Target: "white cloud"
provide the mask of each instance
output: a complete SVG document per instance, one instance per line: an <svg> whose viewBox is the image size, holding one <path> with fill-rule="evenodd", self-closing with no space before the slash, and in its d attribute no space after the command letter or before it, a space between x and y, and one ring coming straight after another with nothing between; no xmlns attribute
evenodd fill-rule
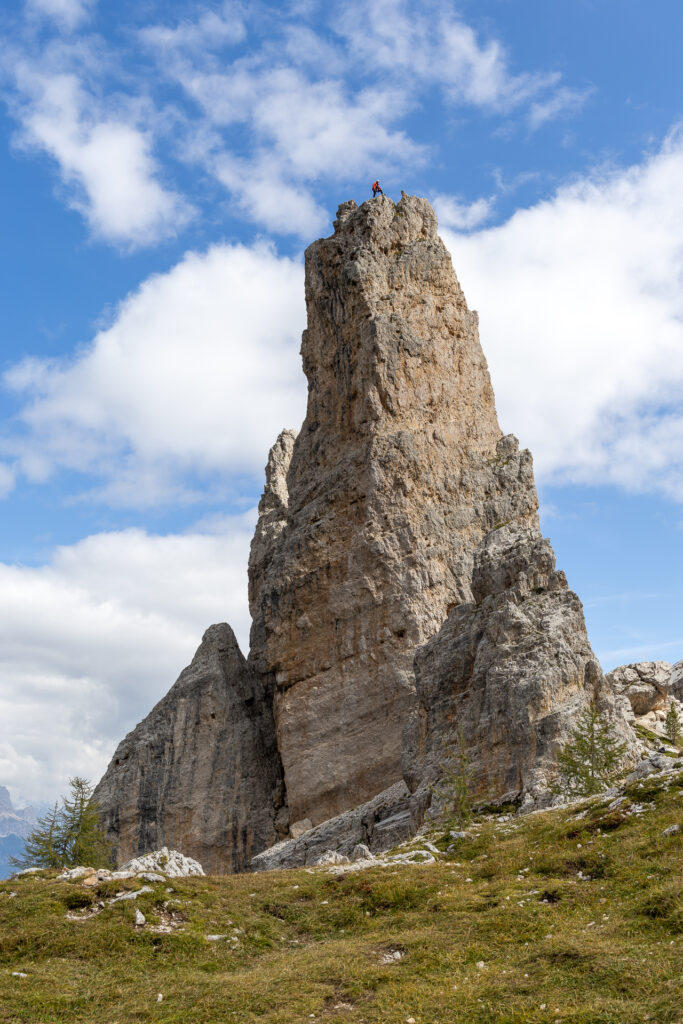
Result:
<svg viewBox="0 0 683 1024"><path fill-rule="evenodd" d="M6 463L0 463L0 499L5 498L14 488L16 476L14 468Z"/></svg>
<svg viewBox="0 0 683 1024"><path fill-rule="evenodd" d="M242 161L224 153L211 162L215 176L236 198L239 207L249 218L275 233L290 233L309 239L320 233L328 219L326 212L313 198L305 188L285 182L278 169L277 162L265 155Z"/></svg>
<svg viewBox="0 0 683 1024"><path fill-rule="evenodd" d="M207 8L195 13L195 20L183 19L173 28L159 24L148 27L140 31L140 37L147 45L167 51L180 49L204 51L228 44L240 42L247 33L240 10L237 4L227 2L222 5L221 13Z"/></svg>
<svg viewBox="0 0 683 1024"><path fill-rule="evenodd" d="M62 27L68 30L72 30L80 26L90 15L97 0L27 0L27 9L29 13L45 16L53 19Z"/></svg>
<svg viewBox="0 0 683 1024"><path fill-rule="evenodd" d="M592 88L578 89L567 87L562 87L549 97L532 103L529 112L528 122L532 130L536 130L549 121L562 117L572 116L580 110L594 91Z"/></svg>
<svg viewBox="0 0 683 1024"><path fill-rule="evenodd" d="M564 87L557 91L561 77L558 72L511 73L506 48L495 38L481 43L476 32L460 18L451 3L409 3L405 0L361 0L354 3L346 3L336 26L346 39L355 60L366 68L380 69L391 76L408 76L408 86L414 90L419 84L432 83L439 85L448 101L460 105L470 105L505 114L547 92L545 120L554 116L550 105L561 93L566 95L554 113L568 112L570 95L578 92Z"/></svg>
<svg viewBox="0 0 683 1024"><path fill-rule="evenodd" d="M246 566L254 519L253 512L214 524L213 531L196 529L184 535L152 536L138 529L92 536L70 547L57 548L48 564L35 568L0 564L0 781L28 800L50 799L65 789L68 776L78 773L97 780L119 740L150 710L190 660L209 623L228 620L245 652L248 644L247 581Z"/></svg>
<svg viewBox="0 0 683 1024"><path fill-rule="evenodd" d="M505 225L465 236L443 232L470 304L481 311L481 331L504 429L515 432L532 449L539 474L545 479L616 484L634 490L656 489L683 501L683 194L679 186L683 172L683 133L674 131L660 152L631 169L599 172L559 190L552 199L516 213Z"/></svg>
<svg viewBox="0 0 683 1024"><path fill-rule="evenodd" d="M28 401L22 414L26 435L5 439L4 447L17 455L20 467L32 479L41 480L59 465L100 476L108 490L106 498L142 505L181 495L183 472L208 476L231 472L261 474L269 447L283 426L299 426L305 409L305 385L297 352L304 323L303 271L299 262L279 257L266 245L254 247L215 245L205 254L189 253L169 273L152 276L122 303L111 326L97 334L92 344L67 365L28 360L5 374L5 383Z"/></svg>
<svg viewBox="0 0 683 1024"><path fill-rule="evenodd" d="M437 195L432 198L432 204L435 210L441 229L450 228L454 230L472 230L489 220L492 214L495 202L493 198L481 198L471 203L464 203L457 197L442 195Z"/></svg>
<svg viewBox="0 0 683 1024"><path fill-rule="evenodd" d="M308 5L268 6L258 11L228 0L220 5L194 6L190 16L172 23L148 25L131 38L146 51L136 72L123 52L92 36L65 43L20 40L12 108L21 125L20 145L49 154L57 163L66 201L85 217L95 236L124 245L148 245L179 232L195 212L187 201L163 181L157 155L169 144L172 127L173 160L199 165L230 191L236 211L273 232L310 236L324 220L314 189L333 182L391 177L421 167L433 153L400 127L403 118L433 100L436 87L447 105L476 108L499 115L525 110L531 127L578 110L586 92L562 84L558 72L513 73L503 45L496 38L482 38L458 16L453 4L378 0L333 5L326 13L331 27L313 28ZM77 27L95 0L31 0L34 9L53 15L66 27ZM160 83L179 83L186 95L171 102ZM148 53L158 56L157 77L149 76Z"/></svg>
<svg viewBox="0 0 683 1024"><path fill-rule="evenodd" d="M177 232L190 218L192 210L180 196L159 184L157 166L152 155L152 136L135 125L133 113L128 120L119 111L108 113L94 97L88 94L75 74L42 71L28 61L18 61L15 67L15 75L21 98L13 104L22 128L16 142L25 148L44 151L57 162L69 205L85 217L95 235L120 244L146 245Z"/></svg>
<svg viewBox="0 0 683 1024"><path fill-rule="evenodd" d="M293 232L308 238L320 230L326 216L312 196L311 187L320 180L340 181L366 174L368 179L409 163L415 166L424 162L426 149L392 126L410 106L403 91L382 86L356 92L349 90L342 79L315 80L294 68L239 64L225 71L206 71L204 60L199 66L180 61L175 72L184 89L201 107L212 129L207 133L205 125L195 132L194 144L188 151L189 159L198 160L236 197L239 208L252 219L277 232ZM251 139L248 157L236 157L222 133L238 124L246 127Z"/></svg>

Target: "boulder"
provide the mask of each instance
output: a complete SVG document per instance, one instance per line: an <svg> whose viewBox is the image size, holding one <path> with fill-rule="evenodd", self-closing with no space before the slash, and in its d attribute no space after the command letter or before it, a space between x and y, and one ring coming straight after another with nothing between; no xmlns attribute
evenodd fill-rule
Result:
<svg viewBox="0 0 683 1024"><path fill-rule="evenodd" d="M204 871L201 864L192 858L184 855L176 850L169 850L166 846L137 858L132 859L122 866L122 870L131 872L152 881L163 881L164 876L171 877L204 876Z"/></svg>

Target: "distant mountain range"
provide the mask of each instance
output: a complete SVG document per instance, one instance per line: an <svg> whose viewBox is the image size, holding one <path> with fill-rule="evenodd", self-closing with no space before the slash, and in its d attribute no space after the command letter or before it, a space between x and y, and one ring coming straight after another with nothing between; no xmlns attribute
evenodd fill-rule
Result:
<svg viewBox="0 0 683 1024"><path fill-rule="evenodd" d="M19 856L23 850L24 840L36 823L36 813L33 807L27 807L20 809L14 808L9 792L6 787L0 786L0 878L6 878L12 873L8 858Z"/></svg>

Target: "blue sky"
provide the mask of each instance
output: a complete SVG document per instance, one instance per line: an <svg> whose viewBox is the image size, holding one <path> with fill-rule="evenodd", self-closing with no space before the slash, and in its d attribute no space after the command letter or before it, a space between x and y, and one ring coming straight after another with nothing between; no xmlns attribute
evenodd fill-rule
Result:
<svg viewBox="0 0 683 1024"><path fill-rule="evenodd" d="M17 799L51 799L74 772L98 778L117 741L172 683L212 621L228 619L246 644L246 556L268 448L283 426L299 426L306 398L298 351L304 317L301 253L311 239L328 233L339 201L366 198L376 175L395 199L403 189L430 197L470 304L478 310L502 425L534 453L544 529L585 607L591 640L606 669L631 660L683 658L681 529L683 522L683 77L679 56L683 9L674 0L554 1L373 2L262 4L79 0L6 0L0 19L0 179L2 358L0 385L0 491L5 524L0 539L0 779Z"/></svg>

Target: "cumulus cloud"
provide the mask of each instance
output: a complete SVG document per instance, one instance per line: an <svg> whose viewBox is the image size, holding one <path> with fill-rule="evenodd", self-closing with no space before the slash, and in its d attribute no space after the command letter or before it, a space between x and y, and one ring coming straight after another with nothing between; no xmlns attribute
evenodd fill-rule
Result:
<svg viewBox="0 0 683 1024"><path fill-rule="evenodd" d="M132 110L127 120L122 111L109 112L88 92L74 73L43 71L34 62L19 59L13 69L19 93L12 104L22 128L15 142L24 149L43 151L56 161L69 205L85 217L95 235L110 241L128 245L148 245L175 233L186 224L192 213L191 206L176 193L159 182L159 170L152 155L153 141L151 133L137 126Z"/></svg>
<svg viewBox="0 0 683 1024"><path fill-rule="evenodd" d="M471 203L464 202L458 197L443 195L434 195L431 200L438 218L439 224L442 229L449 228L459 231L474 229L484 223L491 218L495 202L493 198L481 198Z"/></svg>
<svg viewBox="0 0 683 1024"><path fill-rule="evenodd" d="M44 479L57 466L102 476L108 500L144 505L179 496L183 474L202 475L236 473L261 474L269 447L283 426L299 426L305 409L305 385L297 352L304 323L303 276L300 262L278 257L271 248L218 245L204 254L190 253L168 273L152 276L121 304L110 327L99 332L91 345L66 364L28 360L7 371L4 383L27 401L21 417L26 428L23 436L4 439L3 446L15 453L22 471L33 480Z"/></svg>
<svg viewBox="0 0 683 1024"><path fill-rule="evenodd" d="M164 180L160 159L167 152L166 173L178 161L199 166L229 191L235 212L273 232L309 237L325 218L315 192L325 185L419 169L435 152L416 141L402 123L425 103L433 104L435 88L446 107L463 107L523 119L534 129L555 118L577 112L588 93L563 83L558 71L513 72L508 55L498 38L482 38L462 19L451 2L407 4L406 0L365 0L329 6L323 20L313 21L307 5L268 6L256 11L228 0L220 5L195 6L179 21L149 24L128 38L142 58L134 71L127 54L93 36L44 41L32 33L17 38L16 50L1 48L15 82L9 104L21 127L18 140L25 149L47 153L57 164L65 200L83 215L96 237L122 245L149 245L179 232L196 212L189 201ZM71 30L82 24L95 0L30 0L30 9ZM149 54L157 56L156 75L150 75ZM169 125L173 125L174 150L168 154Z"/></svg>
<svg viewBox="0 0 683 1024"><path fill-rule="evenodd" d="M273 233L290 233L309 239L320 233L328 219L326 212L315 200L305 187L292 184L284 180L277 164L268 154L256 155L244 161L224 152L210 162L216 177L234 196L241 211L251 220L263 225Z"/></svg>
<svg viewBox="0 0 683 1024"><path fill-rule="evenodd" d="M443 232L471 306L481 310L482 342L491 367L503 429L514 431L534 452L537 471L545 480L616 484L632 490L657 490L683 501L683 207L680 182L683 171L683 132L673 132L659 152L627 170L602 170L562 188L549 200L518 212L506 224L466 236Z"/></svg>
<svg viewBox="0 0 683 1024"><path fill-rule="evenodd" d="M248 547L255 517L253 511L181 535L153 536L139 530L98 534L71 546L56 549L48 563L37 568L0 564L0 780L27 801L49 799L65 789L68 776L78 773L97 780L118 742L166 691L192 656L208 624L228 620L246 652L249 626L246 599Z"/></svg>

